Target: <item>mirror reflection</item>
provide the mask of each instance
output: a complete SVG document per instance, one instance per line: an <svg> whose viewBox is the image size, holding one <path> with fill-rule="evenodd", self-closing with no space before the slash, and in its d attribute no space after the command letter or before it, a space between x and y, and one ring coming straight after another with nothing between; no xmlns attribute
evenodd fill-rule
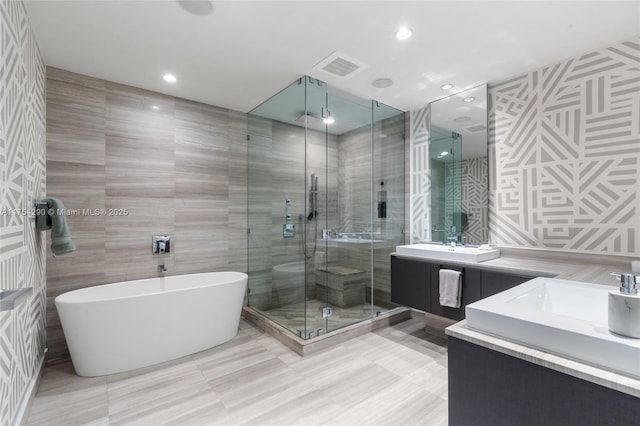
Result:
<svg viewBox="0 0 640 426"><path fill-rule="evenodd" d="M449 243L478 245L488 242L488 179L487 136L487 89L485 84L431 103L430 144L431 200L431 241Z"/></svg>

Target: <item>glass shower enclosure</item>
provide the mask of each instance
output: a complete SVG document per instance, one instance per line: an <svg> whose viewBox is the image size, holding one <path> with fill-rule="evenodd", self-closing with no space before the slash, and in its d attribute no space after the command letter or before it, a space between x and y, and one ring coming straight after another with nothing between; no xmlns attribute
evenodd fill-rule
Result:
<svg viewBox="0 0 640 426"><path fill-rule="evenodd" d="M368 101L330 88L322 81L306 76L299 79L249 113L248 170L248 233L249 307L306 340L375 316L391 308L389 255L397 244L404 244L404 150L405 116L403 112L375 101Z"/></svg>

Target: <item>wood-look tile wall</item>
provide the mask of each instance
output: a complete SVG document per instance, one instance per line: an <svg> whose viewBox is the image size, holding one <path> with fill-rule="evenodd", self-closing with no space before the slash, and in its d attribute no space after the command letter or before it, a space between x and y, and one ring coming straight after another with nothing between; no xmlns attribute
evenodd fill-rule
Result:
<svg viewBox="0 0 640 426"><path fill-rule="evenodd" d="M50 67L47 72L47 195L60 198L68 210L89 209L100 212L96 215L67 216L77 251L54 259L49 251L47 262L47 327L49 355L53 358L66 355L66 347L53 299L63 292L94 285L158 276L157 265L165 262L169 275L224 270L246 271L246 115L240 113L76 74ZM155 234L169 234L172 238L172 254L152 255L150 238Z"/></svg>

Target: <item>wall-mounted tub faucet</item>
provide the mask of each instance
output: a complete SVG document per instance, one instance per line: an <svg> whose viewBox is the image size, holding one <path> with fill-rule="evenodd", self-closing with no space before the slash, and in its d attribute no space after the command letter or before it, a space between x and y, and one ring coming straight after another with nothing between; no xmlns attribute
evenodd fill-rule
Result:
<svg viewBox="0 0 640 426"><path fill-rule="evenodd" d="M152 254L162 254L170 252L170 241L171 237L168 235L156 235L152 237Z"/></svg>
<svg viewBox="0 0 640 426"><path fill-rule="evenodd" d="M166 272L167 270L164 264L160 264L159 266L158 264L157 271L160 273Z"/></svg>

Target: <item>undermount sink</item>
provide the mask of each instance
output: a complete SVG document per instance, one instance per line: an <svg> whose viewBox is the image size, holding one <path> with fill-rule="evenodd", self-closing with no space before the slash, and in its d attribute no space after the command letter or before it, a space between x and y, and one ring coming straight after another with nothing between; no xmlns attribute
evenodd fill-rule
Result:
<svg viewBox="0 0 640 426"><path fill-rule="evenodd" d="M627 375L640 379L640 340L616 335L608 330L608 292L617 288L613 286L600 285L550 278L536 278L521 285L473 303L466 306L466 323L469 328L531 347Z"/></svg>
<svg viewBox="0 0 640 426"><path fill-rule="evenodd" d="M441 245L425 243L408 245L396 246L396 253L405 255L418 256L432 259L460 261L478 263L497 258L500 256L500 250L494 248L486 249L481 249L476 247L456 246Z"/></svg>

